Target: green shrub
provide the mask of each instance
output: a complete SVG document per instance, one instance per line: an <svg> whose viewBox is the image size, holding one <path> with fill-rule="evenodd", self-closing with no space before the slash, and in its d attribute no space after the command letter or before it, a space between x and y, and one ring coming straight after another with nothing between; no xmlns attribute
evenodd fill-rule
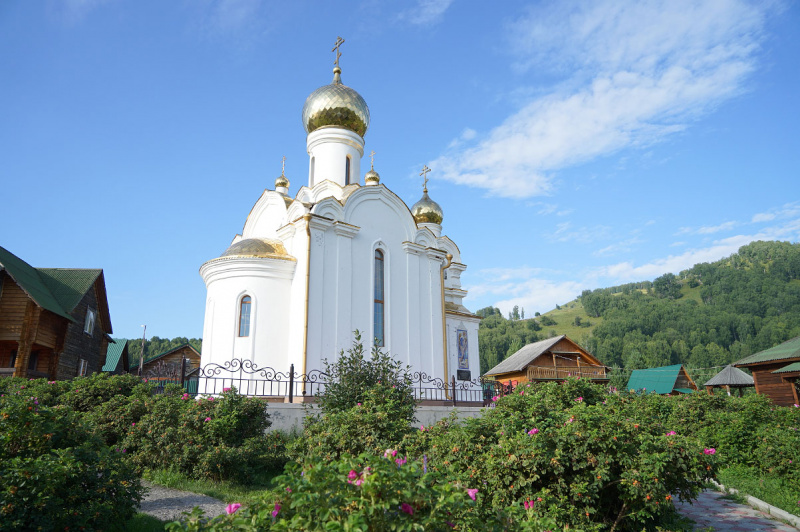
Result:
<svg viewBox="0 0 800 532"><path fill-rule="evenodd" d="M163 393L144 400L145 414L129 427L121 444L131 455L131 459L139 469L173 469L194 478L204 478L219 480L231 478L246 479L274 464L274 449L264 432L271 424L263 400L241 396L233 389L228 389L219 397L192 398L176 385L168 385Z"/></svg>
<svg viewBox="0 0 800 532"><path fill-rule="evenodd" d="M129 396L136 387L142 385L139 377L130 374L118 375L111 375L101 372L85 377L78 377L69 381L69 389L60 397L59 402L78 412L89 412L118 395Z"/></svg>
<svg viewBox="0 0 800 532"><path fill-rule="evenodd" d="M362 394L362 402L349 409L324 413L306 418L305 427L302 437L295 440L292 446L292 455L299 460L332 460L348 455L356 456L362 453L378 454L387 448L395 445L412 431L407 413L402 415L408 404L398 399L394 389L385 384L377 384Z"/></svg>
<svg viewBox="0 0 800 532"><path fill-rule="evenodd" d="M324 414L345 411L355 407L359 403L365 403L367 391L378 385L383 385L394 401L395 415L411 422L414 418L414 412L416 407L409 369L396 360L377 346L373 346L370 359L365 358L365 352L359 331L355 331L353 346L347 351L341 351L335 363L329 363L326 358L323 362L328 377L324 390L317 396L317 401Z"/></svg>
<svg viewBox="0 0 800 532"><path fill-rule="evenodd" d="M478 500L483 496L480 489L468 493L469 486L448 482L436 472L425 473L423 464L404 461L390 452L383 457L363 455L338 461L319 461L302 467L295 463L288 465L285 475L275 478L276 490L262 502L210 520L204 518L198 508L191 516L167 526L170 531L228 530L251 531L262 530L283 531L306 530L361 530L365 531L410 530L504 530L508 529L508 522L503 513L490 519L479 520L472 497Z"/></svg>
<svg viewBox="0 0 800 532"><path fill-rule="evenodd" d="M426 458L430 467L454 482L469 483L482 482L488 496L476 507L481 516L490 516L498 511L533 500L535 515L552 519L560 524L587 529L640 526L670 511L672 498L689 499L696 497L706 479L714 476L716 456L705 453L705 447L695 439L682 434L673 434L660 423L639 422L628 415L627 404L641 399L606 395L602 387L572 378L561 385L554 383L520 387L511 395L499 399L495 407L479 418L459 424L450 419L409 436L401 446L410 456Z"/></svg>
<svg viewBox="0 0 800 532"><path fill-rule="evenodd" d="M0 520L3 530L52 530L65 528L108 529L131 518L142 496L142 488L131 466L120 451L106 447L103 443L77 415L65 407L47 407L39 404L36 397L12 394L0 398Z"/></svg>

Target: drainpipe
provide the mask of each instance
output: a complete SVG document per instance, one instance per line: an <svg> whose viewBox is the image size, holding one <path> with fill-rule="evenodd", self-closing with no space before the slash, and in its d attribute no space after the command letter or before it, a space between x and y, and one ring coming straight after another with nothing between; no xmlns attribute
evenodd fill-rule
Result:
<svg viewBox="0 0 800 532"><path fill-rule="evenodd" d="M303 379L302 392L304 396L306 392L305 385L305 377L307 370L308 329L309 315L310 266L311 256L311 237L310 222L312 218L312 214L308 213L302 216L306 223L307 247L307 267L305 285L305 311L303 345L303 358L302 371Z"/></svg>
<svg viewBox="0 0 800 532"><path fill-rule="evenodd" d="M447 350L446 325L445 304L444 273L444 271L451 265L453 256L449 252L446 255L446 263L441 267L440 272L441 299L442 317L443 349L444 375L444 381L446 385L449 380L449 374ZM445 397L450 400L448 387L445 385Z"/></svg>

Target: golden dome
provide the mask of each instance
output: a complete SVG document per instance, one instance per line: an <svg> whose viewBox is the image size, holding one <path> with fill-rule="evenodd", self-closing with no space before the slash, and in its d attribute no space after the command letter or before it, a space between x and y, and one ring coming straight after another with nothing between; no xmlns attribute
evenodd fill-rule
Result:
<svg viewBox="0 0 800 532"><path fill-rule="evenodd" d="M414 218L417 223L433 223L441 225L443 218L443 211L439 204L429 198L427 192L427 188L425 188L421 199L412 206L411 211Z"/></svg>
<svg viewBox="0 0 800 532"><path fill-rule="evenodd" d="M282 187L287 188L291 185L290 184L289 180L283 174L277 178L275 182L275 187L276 189Z"/></svg>
<svg viewBox="0 0 800 532"><path fill-rule="evenodd" d="M282 242L278 240L254 238L241 240L231 245L220 257L245 257L270 258L288 260L295 260L292 256L288 254Z"/></svg>
<svg viewBox="0 0 800 532"><path fill-rule="evenodd" d="M341 70L338 66L334 68L334 79L332 83L319 88L310 94L303 107L302 116L303 126L308 134L322 127L339 127L350 130L363 138L369 126L370 116L369 109L364 99L353 89L342 84L340 77Z"/></svg>
<svg viewBox="0 0 800 532"><path fill-rule="evenodd" d="M370 183L374 182L376 184L380 182L380 177L378 173L373 169L370 169L365 175L365 181L366 183Z"/></svg>

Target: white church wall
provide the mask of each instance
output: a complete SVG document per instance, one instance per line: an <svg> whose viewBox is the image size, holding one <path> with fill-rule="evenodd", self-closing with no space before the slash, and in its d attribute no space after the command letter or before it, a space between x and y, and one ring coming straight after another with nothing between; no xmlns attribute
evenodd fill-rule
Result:
<svg viewBox="0 0 800 532"><path fill-rule="evenodd" d="M345 174L346 170L346 158L350 158L350 176L349 183L360 183L360 163L364 148L364 140L357 134L351 131L336 127L324 127L311 132L307 137L307 150L310 158L309 173L309 186L313 188L316 184L328 179L344 187L347 183ZM313 165L310 163L313 158Z"/></svg>
<svg viewBox="0 0 800 532"><path fill-rule="evenodd" d="M242 238L277 238L277 230L286 223L286 217L287 211L284 198L281 194L273 191L266 190L255 204L247 218L245 224L242 234Z"/></svg>

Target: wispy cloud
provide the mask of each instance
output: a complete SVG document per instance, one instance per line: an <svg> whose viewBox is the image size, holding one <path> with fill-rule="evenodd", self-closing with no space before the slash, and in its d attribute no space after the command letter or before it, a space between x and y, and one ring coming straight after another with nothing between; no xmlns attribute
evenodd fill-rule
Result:
<svg viewBox="0 0 800 532"><path fill-rule="evenodd" d="M785 219L800 215L800 202L791 202L777 208L770 209L769 211L762 213L758 213L753 216L751 220L752 223L759 223L771 221L777 219Z"/></svg>
<svg viewBox="0 0 800 532"><path fill-rule="evenodd" d="M617 255L621 253L627 253L631 252L634 246L643 242L643 240L637 237L633 237L628 239L617 242L598 250L592 254L596 256L608 256Z"/></svg>
<svg viewBox="0 0 800 532"><path fill-rule="evenodd" d="M486 189L491 193L516 198L547 194L553 190L553 174L561 169L626 148L648 146L684 129L725 100L746 90L745 82L756 67L756 56L769 4L755 4L737 0L698 2L687 0L641 2L634 0L608 1L547 3L528 11L510 26L509 32L520 72L536 67L564 75L564 80L553 93L535 96L486 135L479 135L470 146L450 149L429 164L439 177L459 184Z"/></svg>
<svg viewBox="0 0 800 532"><path fill-rule="evenodd" d="M739 225L737 221L728 221L726 222L712 226L705 226L697 228L686 227L682 227L677 231L676 235L694 234L699 235L705 235L717 233L723 231L727 231L732 229Z"/></svg>
<svg viewBox="0 0 800 532"><path fill-rule="evenodd" d="M454 0L417 0L417 4L414 7L402 12L397 18L407 21L414 25L425 26L433 25L441 20L445 12Z"/></svg>
<svg viewBox="0 0 800 532"><path fill-rule="evenodd" d="M548 239L561 242L577 242L586 244L596 242L599 240L608 238L611 228L607 226L597 225L576 227L569 221L557 224L555 229L552 233L545 235Z"/></svg>

